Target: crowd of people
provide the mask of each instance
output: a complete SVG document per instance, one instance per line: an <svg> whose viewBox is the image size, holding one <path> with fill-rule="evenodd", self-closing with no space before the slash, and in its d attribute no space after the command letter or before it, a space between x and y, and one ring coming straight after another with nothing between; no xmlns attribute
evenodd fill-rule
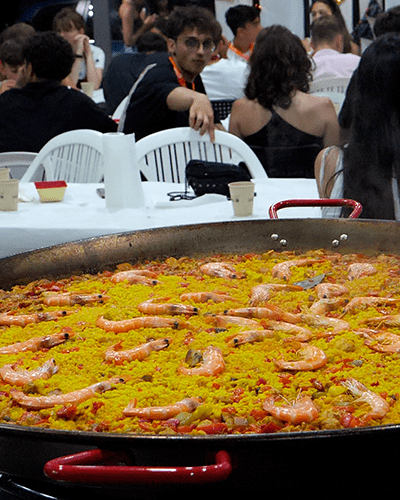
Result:
<svg viewBox="0 0 400 500"><path fill-rule="evenodd" d="M225 19L231 33L230 40L222 35L222 29L212 10L192 4L174 6L166 0L122 0L119 10L125 52L112 58L106 68L104 51L89 41L83 17L71 8L63 8L54 16L52 32L37 32L29 24L17 23L0 32L0 151L39 151L49 139L68 130L88 128L104 132L117 131L117 124L112 115L123 99L128 98L118 129L126 133L135 133L136 140L163 129L189 126L214 140L215 128L238 136L252 148L270 177L315 177L321 197L343 197L356 199L362 203L364 217L400 220L400 159L397 150L400 112L398 86L400 74L400 6L380 13L375 20L373 41L363 53L349 33L338 3L333 0L311 0L311 38L302 40L281 24L262 27L259 8L240 4L226 10ZM350 81L339 117L331 99L310 94L310 82L342 76ZM105 106L100 106L79 90L85 80L104 90ZM226 99L233 106L228 120L221 120L212 102ZM346 209L326 208L323 213L326 217L346 216Z"/></svg>

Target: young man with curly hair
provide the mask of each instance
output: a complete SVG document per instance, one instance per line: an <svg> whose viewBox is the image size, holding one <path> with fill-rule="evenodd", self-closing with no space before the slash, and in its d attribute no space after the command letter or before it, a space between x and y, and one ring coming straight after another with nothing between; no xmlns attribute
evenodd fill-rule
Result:
<svg viewBox="0 0 400 500"><path fill-rule="evenodd" d="M221 28L211 11L194 5L185 7L178 7L170 14L166 28L168 52L150 55L147 61L148 65L131 91L129 106L120 126L126 134L134 132L137 140L158 131L170 128L190 126L202 134L209 132L212 141L214 137L215 122L211 104L207 96L200 76L201 72L211 59L211 55L221 36Z"/></svg>
<svg viewBox="0 0 400 500"><path fill-rule="evenodd" d="M18 88L14 88L0 95L0 152L11 151L28 151L37 152L52 138L66 131L80 129L93 129L104 133L116 131L116 123L88 97L79 91L65 86L61 82L70 72L75 59L71 45L58 34L51 32L42 32L32 36L25 45L23 51L24 64L17 78L17 84Z"/></svg>

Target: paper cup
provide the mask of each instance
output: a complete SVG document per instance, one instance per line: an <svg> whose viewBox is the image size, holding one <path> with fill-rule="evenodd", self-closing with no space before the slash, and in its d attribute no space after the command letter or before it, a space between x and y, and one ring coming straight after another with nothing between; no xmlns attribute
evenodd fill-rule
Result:
<svg viewBox="0 0 400 500"><path fill-rule="evenodd" d="M82 90L87 96L92 98L93 97L94 85L92 82L81 82L81 88Z"/></svg>
<svg viewBox="0 0 400 500"><path fill-rule="evenodd" d="M244 181L242 182L234 182L228 184L230 192L230 196L233 204L234 216L247 216L252 215L253 211L254 189L255 186L253 182L249 181Z"/></svg>
<svg viewBox="0 0 400 500"><path fill-rule="evenodd" d="M0 180L0 211L16 211L18 208L19 182L19 180L15 179L11 179L7 180Z"/></svg>
<svg viewBox="0 0 400 500"><path fill-rule="evenodd" d="M9 168L8 168L2 167L4 168L0 168L0 180L9 180L10 176L10 172Z"/></svg>

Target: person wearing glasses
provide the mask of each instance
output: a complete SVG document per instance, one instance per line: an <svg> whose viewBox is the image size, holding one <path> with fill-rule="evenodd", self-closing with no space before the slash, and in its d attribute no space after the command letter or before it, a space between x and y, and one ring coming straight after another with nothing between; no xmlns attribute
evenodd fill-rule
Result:
<svg viewBox="0 0 400 500"><path fill-rule="evenodd" d="M203 134L208 133L213 141L215 128L222 128L221 124L215 123L213 111L200 76L201 72L210 60L214 50L221 37L221 27L210 10L196 5L175 8L168 18L166 28L168 53L158 53L148 56L147 66L131 90L130 100L125 116L121 118L120 127L126 133L135 133L136 140L161 130L178 127L191 127Z"/></svg>

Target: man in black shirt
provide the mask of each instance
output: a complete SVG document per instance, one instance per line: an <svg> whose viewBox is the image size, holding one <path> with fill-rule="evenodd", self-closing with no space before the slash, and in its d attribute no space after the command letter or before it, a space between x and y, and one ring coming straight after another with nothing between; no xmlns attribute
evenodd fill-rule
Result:
<svg viewBox="0 0 400 500"><path fill-rule="evenodd" d="M129 93L133 85L147 65L148 55L155 52L167 52L167 44L163 36L160 34L149 31L139 36L136 43L137 52L118 55L112 58L105 74L102 85L106 102L106 111L111 116L120 103Z"/></svg>
<svg viewBox="0 0 400 500"><path fill-rule="evenodd" d="M104 133L116 131L117 126L111 118L91 99L79 91L64 86L60 83L70 72L75 58L71 45L56 33L48 32L42 32L32 36L24 48L23 53L25 63L17 80L18 88L11 89L0 95L0 152L13 151L26 151L37 152L53 137L67 131L79 129L93 129Z"/></svg>
<svg viewBox="0 0 400 500"><path fill-rule="evenodd" d="M158 131L170 128L190 126L202 134L208 132L213 141L215 125L213 112L211 104L206 95L200 74L210 59L213 51L221 36L221 27L211 12L204 8L196 6L177 7L169 16L167 25L168 43L168 54L154 54L149 56L147 62L148 66L137 82L137 86L131 96L130 101L123 124L123 132L128 133L135 133L136 140Z"/></svg>

